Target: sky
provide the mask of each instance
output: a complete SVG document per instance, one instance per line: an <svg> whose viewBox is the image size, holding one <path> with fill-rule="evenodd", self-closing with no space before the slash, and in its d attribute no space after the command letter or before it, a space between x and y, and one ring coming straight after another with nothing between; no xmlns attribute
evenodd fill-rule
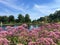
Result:
<svg viewBox="0 0 60 45"><path fill-rule="evenodd" d="M4 15L8 16L11 15L15 16L16 19L18 16L18 14L23 14L21 15L25 16L25 14L29 14L31 19L33 19L31 20L37 19L44 16L48 16L49 14L53 13L57 10L60 10L60 0L0 0L0 16L6 16Z"/></svg>

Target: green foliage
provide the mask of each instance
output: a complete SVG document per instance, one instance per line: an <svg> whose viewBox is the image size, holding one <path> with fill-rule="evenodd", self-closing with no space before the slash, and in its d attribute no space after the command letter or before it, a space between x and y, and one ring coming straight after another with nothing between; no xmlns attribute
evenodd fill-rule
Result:
<svg viewBox="0 0 60 45"><path fill-rule="evenodd" d="M33 20L32 23L35 25L38 23L37 20Z"/></svg>
<svg viewBox="0 0 60 45"><path fill-rule="evenodd" d="M12 15L11 14L8 18L8 21L11 22L9 23L14 22L14 16Z"/></svg>
<svg viewBox="0 0 60 45"><path fill-rule="evenodd" d="M1 22L5 24L10 23L10 24L17 23L31 23L31 20L29 14L26 14L25 17L21 14L19 14L16 20L13 15L8 16L10 17L4 16L0 16L0 24Z"/></svg>
<svg viewBox="0 0 60 45"><path fill-rule="evenodd" d="M11 45L19 43L18 38L19 37L14 36L12 37L7 37L7 38L10 42Z"/></svg>
<svg viewBox="0 0 60 45"><path fill-rule="evenodd" d="M57 11L53 14L48 15L50 16L41 17L37 20L41 22L42 22L42 21L50 23L53 22L60 22L60 11Z"/></svg>
<svg viewBox="0 0 60 45"><path fill-rule="evenodd" d="M7 23L8 21L8 17L6 16L0 16L0 22Z"/></svg>
<svg viewBox="0 0 60 45"><path fill-rule="evenodd" d="M31 23L31 21L29 14L26 14L25 17L21 14L19 14L17 19L15 19L13 15L8 16L10 17L4 16L0 16L0 22L2 22L6 24L7 23ZM48 15L50 16L40 17L39 19L35 20L32 21L32 23L42 23L40 22L49 23L56 22L60 22L60 11L56 11L55 13Z"/></svg>
<svg viewBox="0 0 60 45"><path fill-rule="evenodd" d="M31 21L29 14L26 14L25 17L25 21L26 23L30 23Z"/></svg>
<svg viewBox="0 0 60 45"><path fill-rule="evenodd" d="M24 21L24 16L21 14L19 14L18 17L18 22L23 23Z"/></svg>

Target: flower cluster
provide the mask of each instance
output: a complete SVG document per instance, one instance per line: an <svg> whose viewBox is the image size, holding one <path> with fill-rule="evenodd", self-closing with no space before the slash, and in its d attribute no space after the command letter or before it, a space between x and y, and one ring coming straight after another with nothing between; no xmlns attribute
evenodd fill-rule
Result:
<svg viewBox="0 0 60 45"><path fill-rule="evenodd" d="M60 45L60 24L56 23L52 24L45 24L37 28L30 29L32 30L27 29L27 25L26 24L20 25L22 26L15 27L7 26L4 31L1 27L0 30L0 45Z"/></svg>

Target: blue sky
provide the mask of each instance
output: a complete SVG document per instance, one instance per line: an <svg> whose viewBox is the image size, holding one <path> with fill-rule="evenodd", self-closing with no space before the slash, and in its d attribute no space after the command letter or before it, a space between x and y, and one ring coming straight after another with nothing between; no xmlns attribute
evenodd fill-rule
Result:
<svg viewBox="0 0 60 45"><path fill-rule="evenodd" d="M60 6L59 3L60 5L60 0L0 0L0 14L1 16L5 15L9 16L10 15L14 15L16 19L18 16L18 14L23 14L25 17L25 13L26 15L27 13L30 14L30 17L33 21L33 19L37 19L43 16L46 16L50 14L50 13L54 13L56 10L60 10Z"/></svg>

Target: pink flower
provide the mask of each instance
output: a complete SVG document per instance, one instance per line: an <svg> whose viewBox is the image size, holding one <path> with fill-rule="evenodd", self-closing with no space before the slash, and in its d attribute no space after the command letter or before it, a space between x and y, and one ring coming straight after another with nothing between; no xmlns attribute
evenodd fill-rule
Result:
<svg viewBox="0 0 60 45"><path fill-rule="evenodd" d="M0 44L6 45L10 45L9 44L10 40L9 42L6 38L0 38Z"/></svg>

